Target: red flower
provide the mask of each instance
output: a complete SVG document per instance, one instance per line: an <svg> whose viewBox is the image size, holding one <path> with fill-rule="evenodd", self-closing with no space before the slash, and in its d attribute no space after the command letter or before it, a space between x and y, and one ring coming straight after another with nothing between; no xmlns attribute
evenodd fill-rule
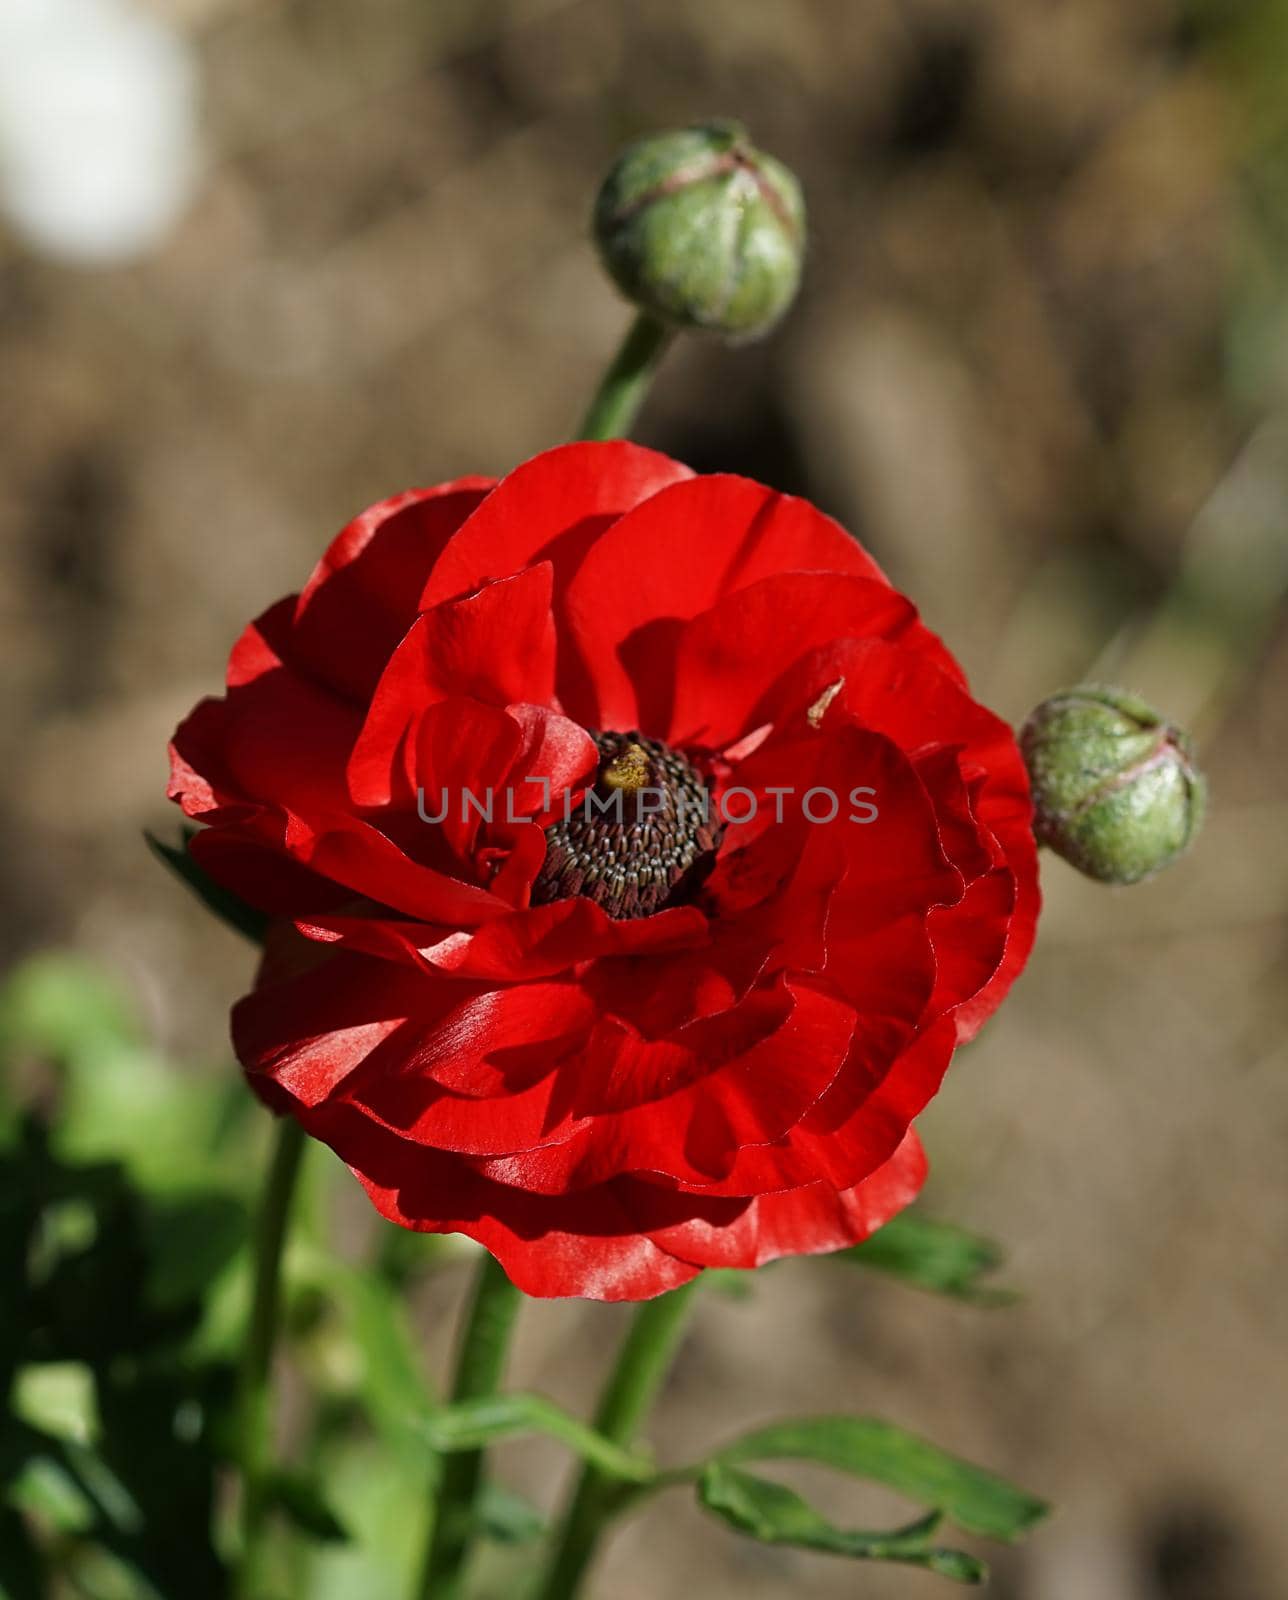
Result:
<svg viewBox="0 0 1288 1600"><path fill-rule="evenodd" d="M235 1050L259 1094L342 1155L384 1215L412 1229L466 1232L488 1247L529 1294L639 1300L674 1287L708 1266L749 1267L785 1254L829 1251L864 1238L915 1196L925 1162L911 1123L937 1089L952 1052L995 1008L1029 954L1039 902L1026 775L1009 728L971 699L958 666L859 546L811 505L733 476L703 476L632 444L574 444L539 456L496 485L475 479L402 495L362 513L332 544L300 596L278 602L244 633L231 654L226 698L201 702L174 738L171 796L205 824L190 849L210 876L278 919L256 990L233 1011Z"/></svg>

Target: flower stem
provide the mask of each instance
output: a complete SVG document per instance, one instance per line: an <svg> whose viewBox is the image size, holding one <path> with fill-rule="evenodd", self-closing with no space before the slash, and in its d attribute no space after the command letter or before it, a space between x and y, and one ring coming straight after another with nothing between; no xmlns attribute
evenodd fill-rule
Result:
<svg viewBox="0 0 1288 1600"><path fill-rule="evenodd" d="M639 1306L598 1405L594 1421L595 1430L619 1445L628 1447L649 1410L665 1378L682 1337L690 1301L698 1280ZM604 1526L613 1513L619 1485L589 1463L583 1469L561 1526L555 1551L535 1600L573 1600L593 1557Z"/></svg>
<svg viewBox="0 0 1288 1600"><path fill-rule="evenodd" d="M242 1600L253 1600L260 1588L259 1569L263 1528L267 1506L267 1471L271 1457L270 1433L271 1409L270 1379L279 1321L282 1259L307 1136L298 1123L288 1116L278 1119L275 1142L256 1223L253 1245L254 1274L250 1320L239 1372L237 1406L239 1462L242 1477L241 1538L234 1592Z"/></svg>
<svg viewBox="0 0 1288 1600"><path fill-rule="evenodd" d="M673 330L648 312L640 311L631 325L612 363L606 372L586 413L577 436L586 440L604 440L620 438L628 434L661 360L674 337Z"/></svg>
<svg viewBox="0 0 1288 1600"><path fill-rule="evenodd" d="M485 1253L476 1275L471 1306L461 1332L451 1399L457 1401L492 1394L501 1379L513 1325L522 1296L492 1256ZM484 1453L480 1450L447 1455L443 1461L429 1546L418 1594L429 1600L454 1600L462 1591L465 1563L474 1529L478 1496L483 1482Z"/></svg>

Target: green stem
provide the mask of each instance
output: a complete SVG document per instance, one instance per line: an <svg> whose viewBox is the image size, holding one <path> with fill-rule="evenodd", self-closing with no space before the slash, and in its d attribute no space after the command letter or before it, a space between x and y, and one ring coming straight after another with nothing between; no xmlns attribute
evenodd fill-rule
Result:
<svg viewBox="0 0 1288 1600"><path fill-rule="evenodd" d="M491 1255L485 1255L477 1273L470 1310L461 1332L451 1400L459 1401L495 1393L503 1373L510 1337L522 1295ZM482 1450L449 1454L443 1461L431 1536L418 1594L429 1600L452 1600L462 1592L465 1563L475 1526L477 1501L483 1482L484 1457Z"/></svg>
<svg viewBox="0 0 1288 1600"><path fill-rule="evenodd" d="M303 1129L289 1115L278 1120L273 1151L256 1222L253 1244L254 1275L250 1320L239 1373L237 1414L240 1471L242 1475L241 1539L234 1591L239 1600L255 1600L260 1588L261 1544L267 1506L267 1478L271 1455L271 1400L270 1383L281 1301L281 1265L306 1139Z"/></svg>
<svg viewBox="0 0 1288 1600"><path fill-rule="evenodd" d="M624 437L629 432L662 358L674 337L673 330L647 312L641 310L636 316L584 417L577 437L587 440L606 440Z"/></svg>
<svg viewBox="0 0 1288 1600"><path fill-rule="evenodd" d="M484 1452L453 1453L443 1460L426 1558L417 1593L425 1600L453 1600L462 1593L464 1570L475 1529L477 1501L483 1482ZM486 1255L478 1273L471 1308L461 1333L452 1398L457 1401L494 1393L501 1378L513 1325L521 1297L492 1257ZM661 321L642 311L635 318L585 414L577 437L591 441L620 438L629 431L673 334ZM639 1398L642 1411L661 1377L665 1364L649 1379L642 1354L633 1360L645 1373L647 1389ZM629 1407L629 1396L625 1394L613 1401L614 1407ZM639 1412L623 1420L628 1432L632 1431Z"/></svg>
<svg viewBox="0 0 1288 1600"><path fill-rule="evenodd" d="M662 1385L682 1337L690 1301L698 1280L639 1306L593 1419L595 1430L621 1446L629 1446ZM562 1523L554 1554L535 1600L573 1600L593 1557L603 1528L616 1509L620 1486L593 1466L585 1465Z"/></svg>

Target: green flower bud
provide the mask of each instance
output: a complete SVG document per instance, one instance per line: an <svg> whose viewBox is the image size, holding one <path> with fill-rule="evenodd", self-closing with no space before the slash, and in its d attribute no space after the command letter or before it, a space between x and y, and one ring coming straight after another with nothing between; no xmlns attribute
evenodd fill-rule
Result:
<svg viewBox="0 0 1288 1600"><path fill-rule="evenodd" d="M1163 869L1185 851L1199 830L1205 810L1206 783L1194 764L1190 738L1137 698L1115 688L1082 685L1047 699L1032 713L1020 733L1020 744L1033 786L1037 837L1080 871L1099 881L1121 884L1135 883Z"/></svg>
<svg viewBox="0 0 1288 1600"><path fill-rule="evenodd" d="M605 266L627 298L666 322L740 340L766 333L790 306L799 286L805 243L804 202L796 179L784 165L752 147L742 126L732 122L713 122L644 139L622 153L602 186L594 209L594 233Z"/></svg>

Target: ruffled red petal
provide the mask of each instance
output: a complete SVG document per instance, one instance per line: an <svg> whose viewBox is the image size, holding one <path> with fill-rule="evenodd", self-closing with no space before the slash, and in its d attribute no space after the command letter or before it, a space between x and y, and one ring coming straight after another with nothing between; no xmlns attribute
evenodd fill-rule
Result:
<svg viewBox="0 0 1288 1600"><path fill-rule="evenodd" d="M885 582L879 568L841 527L805 502L731 475L695 477L658 492L616 522L593 544L569 586L562 616L583 671L587 701L567 709L600 727L665 726L666 663L676 650L682 625L715 605L722 597L784 571L823 571Z"/></svg>
<svg viewBox="0 0 1288 1600"><path fill-rule="evenodd" d="M242 633L230 656L225 699L202 702L174 735L170 795L205 828L191 848L212 876L277 918L256 989L233 1012L234 1047L258 1093L338 1150L384 1215L410 1228L469 1233L530 1293L638 1300L674 1287L708 1266L752 1267L780 1256L836 1249L868 1236L916 1194L925 1161L911 1124L937 1089L957 1044L978 1030L1023 966L1034 936L1039 896L1027 779L1010 729L971 699L958 665L848 533L807 504L733 476L704 477L636 445L579 443L538 456L498 483L470 480L396 497L359 516L332 544L300 596L279 602ZM548 827L591 779L599 757L587 729L634 729L687 751L728 811L714 869L690 904L619 922L586 898L530 905Z"/></svg>
<svg viewBox="0 0 1288 1600"><path fill-rule="evenodd" d="M421 595L421 609L473 590L485 583L517 572L539 561L552 562L559 592L592 544L617 519L665 487L692 477L690 469L667 457L623 440L600 443L576 442L544 452L507 474L440 555Z"/></svg>
<svg viewBox="0 0 1288 1600"><path fill-rule="evenodd" d="M430 489L412 490L375 505L354 519L332 542L299 597L290 634L296 663L357 703L365 704L396 645L418 614L420 592L434 564L467 518L487 499L494 480L471 477Z"/></svg>

